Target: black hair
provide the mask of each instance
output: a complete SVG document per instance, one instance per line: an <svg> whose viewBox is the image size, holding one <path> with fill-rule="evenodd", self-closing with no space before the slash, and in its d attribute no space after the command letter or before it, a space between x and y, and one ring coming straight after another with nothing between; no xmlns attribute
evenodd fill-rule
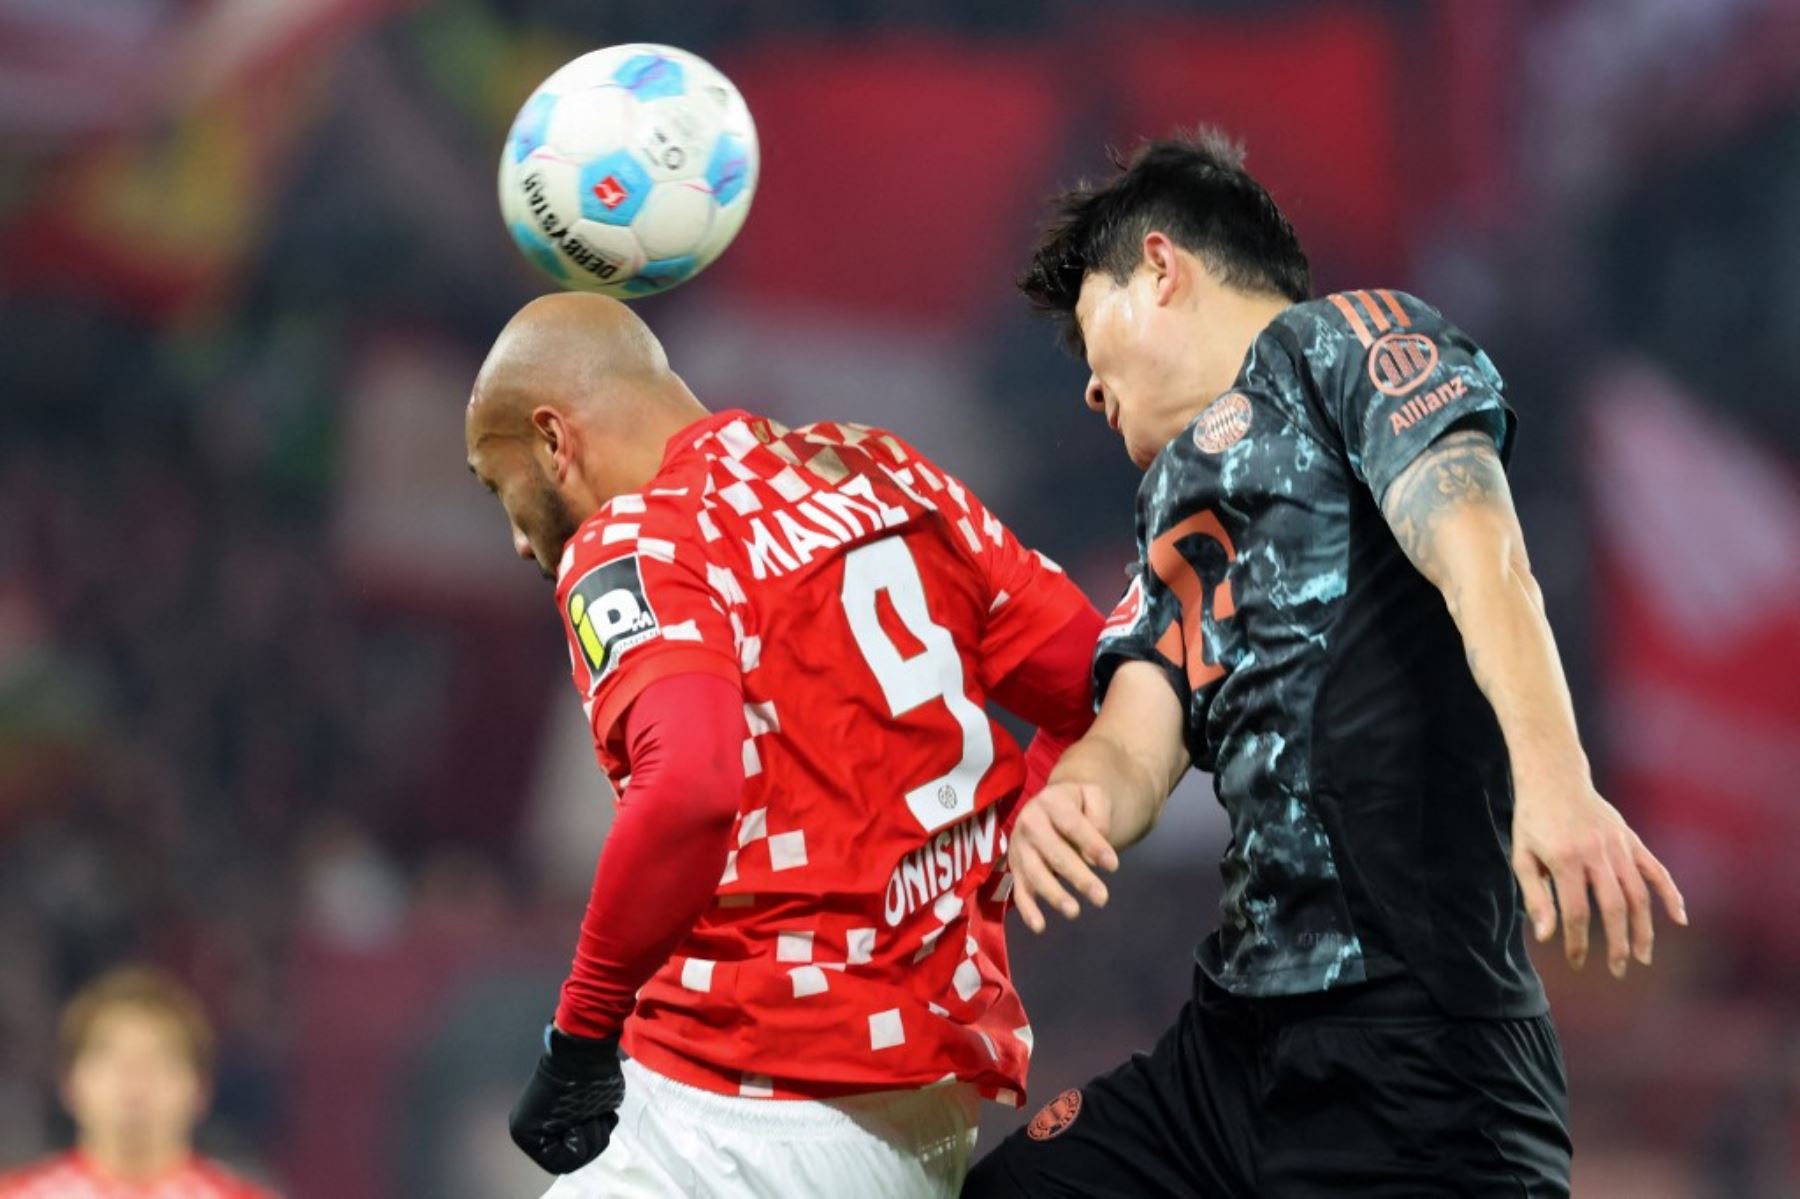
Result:
<svg viewBox="0 0 1800 1199"><path fill-rule="evenodd" d="M1081 333L1073 314L1083 281L1090 272L1102 271L1122 285L1140 264L1143 238L1151 231L1162 231L1178 246L1200 257L1225 285L1250 292L1276 294L1298 303L1311 298L1310 265L1293 229L1265 187L1243 168L1244 148L1214 127L1205 126L1142 144L1128 161L1113 152L1114 176L1101 183L1083 181L1054 197L1051 215L1030 264L1017 285L1035 308L1059 319L1065 345L1079 357L1083 352Z"/></svg>

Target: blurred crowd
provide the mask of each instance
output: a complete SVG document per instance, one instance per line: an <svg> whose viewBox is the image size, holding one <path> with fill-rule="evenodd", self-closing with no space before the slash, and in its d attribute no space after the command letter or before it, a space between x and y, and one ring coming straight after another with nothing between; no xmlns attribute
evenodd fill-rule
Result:
<svg viewBox="0 0 1800 1199"><path fill-rule="evenodd" d="M686 5L676 27L659 4L305 0L281 11L240 3L39 2L0 11L0 155L0 749L0 1167L67 1142L54 1091L56 1009L78 986L121 960L156 962L195 987L220 1031L215 1101L203 1144L308 1198L525 1192L499 1122L571 946L607 796L584 757L555 621L460 462L461 401L486 338L537 288L493 216L491 165L512 108L547 69L589 45L638 39L682 42L737 76L764 127L768 196L714 275L644 306L704 398L798 415L887 421L955 468L1024 536L1066 563L1104 609L1123 583L1133 474L1077 405L1081 375L1006 293L1042 190L1099 160L1110 125L1065 93L1018 119L1051 126L1027 181L991 180L992 265L976 281L932 251L933 226L853 232L931 266L899 292L922 311L972 293L961 335L877 304L848 324L783 227L782 146L806 133L770 83L788 46L872 47L884 70L937 44L981 60L1003 41L1050 48L1063 93L1092 18L1080 5L754 2ZM1495 76L1426 99L1394 85L1395 112L1440 104L1439 153L1416 152L1403 125L1368 186L1411 205L1390 249L1332 225L1333 193L1276 179L1329 286L1401 285L1432 299L1490 349L1525 419L1516 486L1601 776L1696 898L1695 930L1659 942L1656 968L1621 987L1545 960L1574 1082L1579 1194L1769 1196L1800 1193L1800 909L1790 871L1796 826L1785 784L1746 784L1685 812L1654 797L1706 795L1644 754L1626 712L1658 679L1630 673L1660 655L1701 694L1750 696L1732 726L1773 730L1708 769L1783 778L1800 745L1800 614L1780 595L1737 665L1694 674L1690 628L1673 650L1616 612L1645 592L1611 536L1596 444L1618 445L1620 488L1656 428L1729 436L1723 477L1772 479L1771 537L1743 553L1800 570L1800 338L1800 17L1776 2L1109 5L1162 44L1206 45L1208 37L1395 36L1395 62L1486 63ZM1210 921L1220 829L1205 786L1196 784L1103 918L1015 951L1038 1036L1037 1095L1076 1082L1159 1029L1187 987L1187 947ZM1627 359L1679 400L1623 427L1594 416L1598 373ZM95 61L123 81L111 106L91 98ZM1268 136L1249 145L1252 168L1293 154ZM586 828L561 862L546 827ZM440 1148L430 1169L392 1146ZM950 149L912 150L922 172ZM1656 547L1679 573L1684 544ZM354 1111L379 1125L347 1137Z"/></svg>

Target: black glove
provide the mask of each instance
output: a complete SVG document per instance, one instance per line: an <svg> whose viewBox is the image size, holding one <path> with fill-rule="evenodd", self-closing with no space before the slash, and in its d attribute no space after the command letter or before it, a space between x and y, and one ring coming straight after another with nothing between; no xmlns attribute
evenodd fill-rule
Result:
<svg viewBox="0 0 1800 1199"><path fill-rule="evenodd" d="M539 1059L533 1077L509 1117L510 1134L515 1143L542 1168L556 1175L571 1173L602 1154L618 1121L617 1112L624 1095L624 1080L618 1056L618 1037L601 1040L568 1036L551 1025L545 1029L545 1051Z"/></svg>

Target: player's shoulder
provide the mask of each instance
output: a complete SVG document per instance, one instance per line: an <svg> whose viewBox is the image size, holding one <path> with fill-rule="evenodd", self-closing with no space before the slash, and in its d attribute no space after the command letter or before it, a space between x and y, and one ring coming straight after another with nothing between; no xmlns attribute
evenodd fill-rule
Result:
<svg viewBox="0 0 1800 1199"><path fill-rule="evenodd" d="M791 427L769 418L738 411L700 434L684 451L684 457L699 492L699 510L727 520L793 504L819 488L835 488L852 477L902 469L921 458L916 450L889 430L854 422L822 420ZM705 535L712 533L709 521L700 516L689 521Z"/></svg>
<svg viewBox="0 0 1800 1199"><path fill-rule="evenodd" d="M1384 334L1412 329L1435 328L1444 322L1443 314L1435 307L1417 296L1399 289L1365 288L1337 292L1290 306L1277 320L1300 332L1314 332L1332 338L1368 346Z"/></svg>
<svg viewBox="0 0 1800 1199"><path fill-rule="evenodd" d="M703 529L702 480L695 479L680 485L653 485L638 492L616 495L579 526L565 547L557 577L559 595L568 591L577 579L608 564L635 555L670 564L682 557L704 558L707 537Z"/></svg>
<svg viewBox="0 0 1800 1199"><path fill-rule="evenodd" d="M928 458L902 436L884 427L848 421L820 420L798 426L790 430L782 429L782 441L804 455L808 449L815 455L825 452L853 466L859 459L890 470L903 469L920 464L930 466Z"/></svg>
<svg viewBox="0 0 1800 1199"><path fill-rule="evenodd" d="M1436 337L1449 326L1440 310L1410 293L1393 289L1371 288L1337 292L1287 307L1270 326L1278 341L1302 355L1315 373L1347 358L1362 358L1376 346L1416 336Z"/></svg>
<svg viewBox="0 0 1800 1199"><path fill-rule="evenodd" d="M74 1189L85 1181L73 1154L63 1153L28 1164L0 1171L0 1199L50 1199L54 1196L81 1193Z"/></svg>
<svg viewBox="0 0 1800 1199"><path fill-rule="evenodd" d="M869 462L907 487L916 487L936 505L938 496L948 496L958 511L965 514L981 515L980 502L967 486L925 452L902 436L885 428L842 422L825 422L829 433L845 437L847 445L865 456Z"/></svg>
<svg viewBox="0 0 1800 1199"><path fill-rule="evenodd" d="M1342 387L1354 393L1371 386L1386 392L1431 375L1447 352L1458 361L1468 362L1495 387L1500 385L1498 373L1480 347L1433 305L1415 295L1395 289L1369 288L1338 292L1286 308L1271 327L1274 342L1305 362L1293 364L1330 392Z"/></svg>
<svg viewBox="0 0 1800 1199"><path fill-rule="evenodd" d="M188 1170L195 1187L195 1193L210 1199L279 1199L275 1192L255 1183L216 1161L196 1158Z"/></svg>
<svg viewBox="0 0 1800 1199"><path fill-rule="evenodd" d="M819 490L844 490L862 486L865 497L871 487L887 501L899 502L904 495L919 500L925 509L936 506L935 494L947 493L966 511L971 500L965 488L917 447L887 428L845 420L822 420L791 427L760 418L748 422L756 443L746 450L741 435L731 460L715 463L724 467L733 490L743 490L740 496L723 491L705 501L717 512L720 499L741 515L767 505L787 506Z"/></svg>

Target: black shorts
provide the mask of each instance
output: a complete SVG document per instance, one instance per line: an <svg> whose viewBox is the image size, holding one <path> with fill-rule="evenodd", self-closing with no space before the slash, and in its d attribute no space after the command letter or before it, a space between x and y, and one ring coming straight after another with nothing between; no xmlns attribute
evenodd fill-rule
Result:
<svg viewBox="0 0 1800 1199"><path fill-rule="evenodd" d="M1379 983L1327 995L1258 1000L1233 997L1199 974L1195 996L1153 1050L1051 1101L975 1166L961 1194L966 1197L1159 1196L1568 1196L1572 1149L1567 1127L1567 1091L1559 1043L1548 1016L1511 1020L1449 1019L1410 979Z"/></svg>

